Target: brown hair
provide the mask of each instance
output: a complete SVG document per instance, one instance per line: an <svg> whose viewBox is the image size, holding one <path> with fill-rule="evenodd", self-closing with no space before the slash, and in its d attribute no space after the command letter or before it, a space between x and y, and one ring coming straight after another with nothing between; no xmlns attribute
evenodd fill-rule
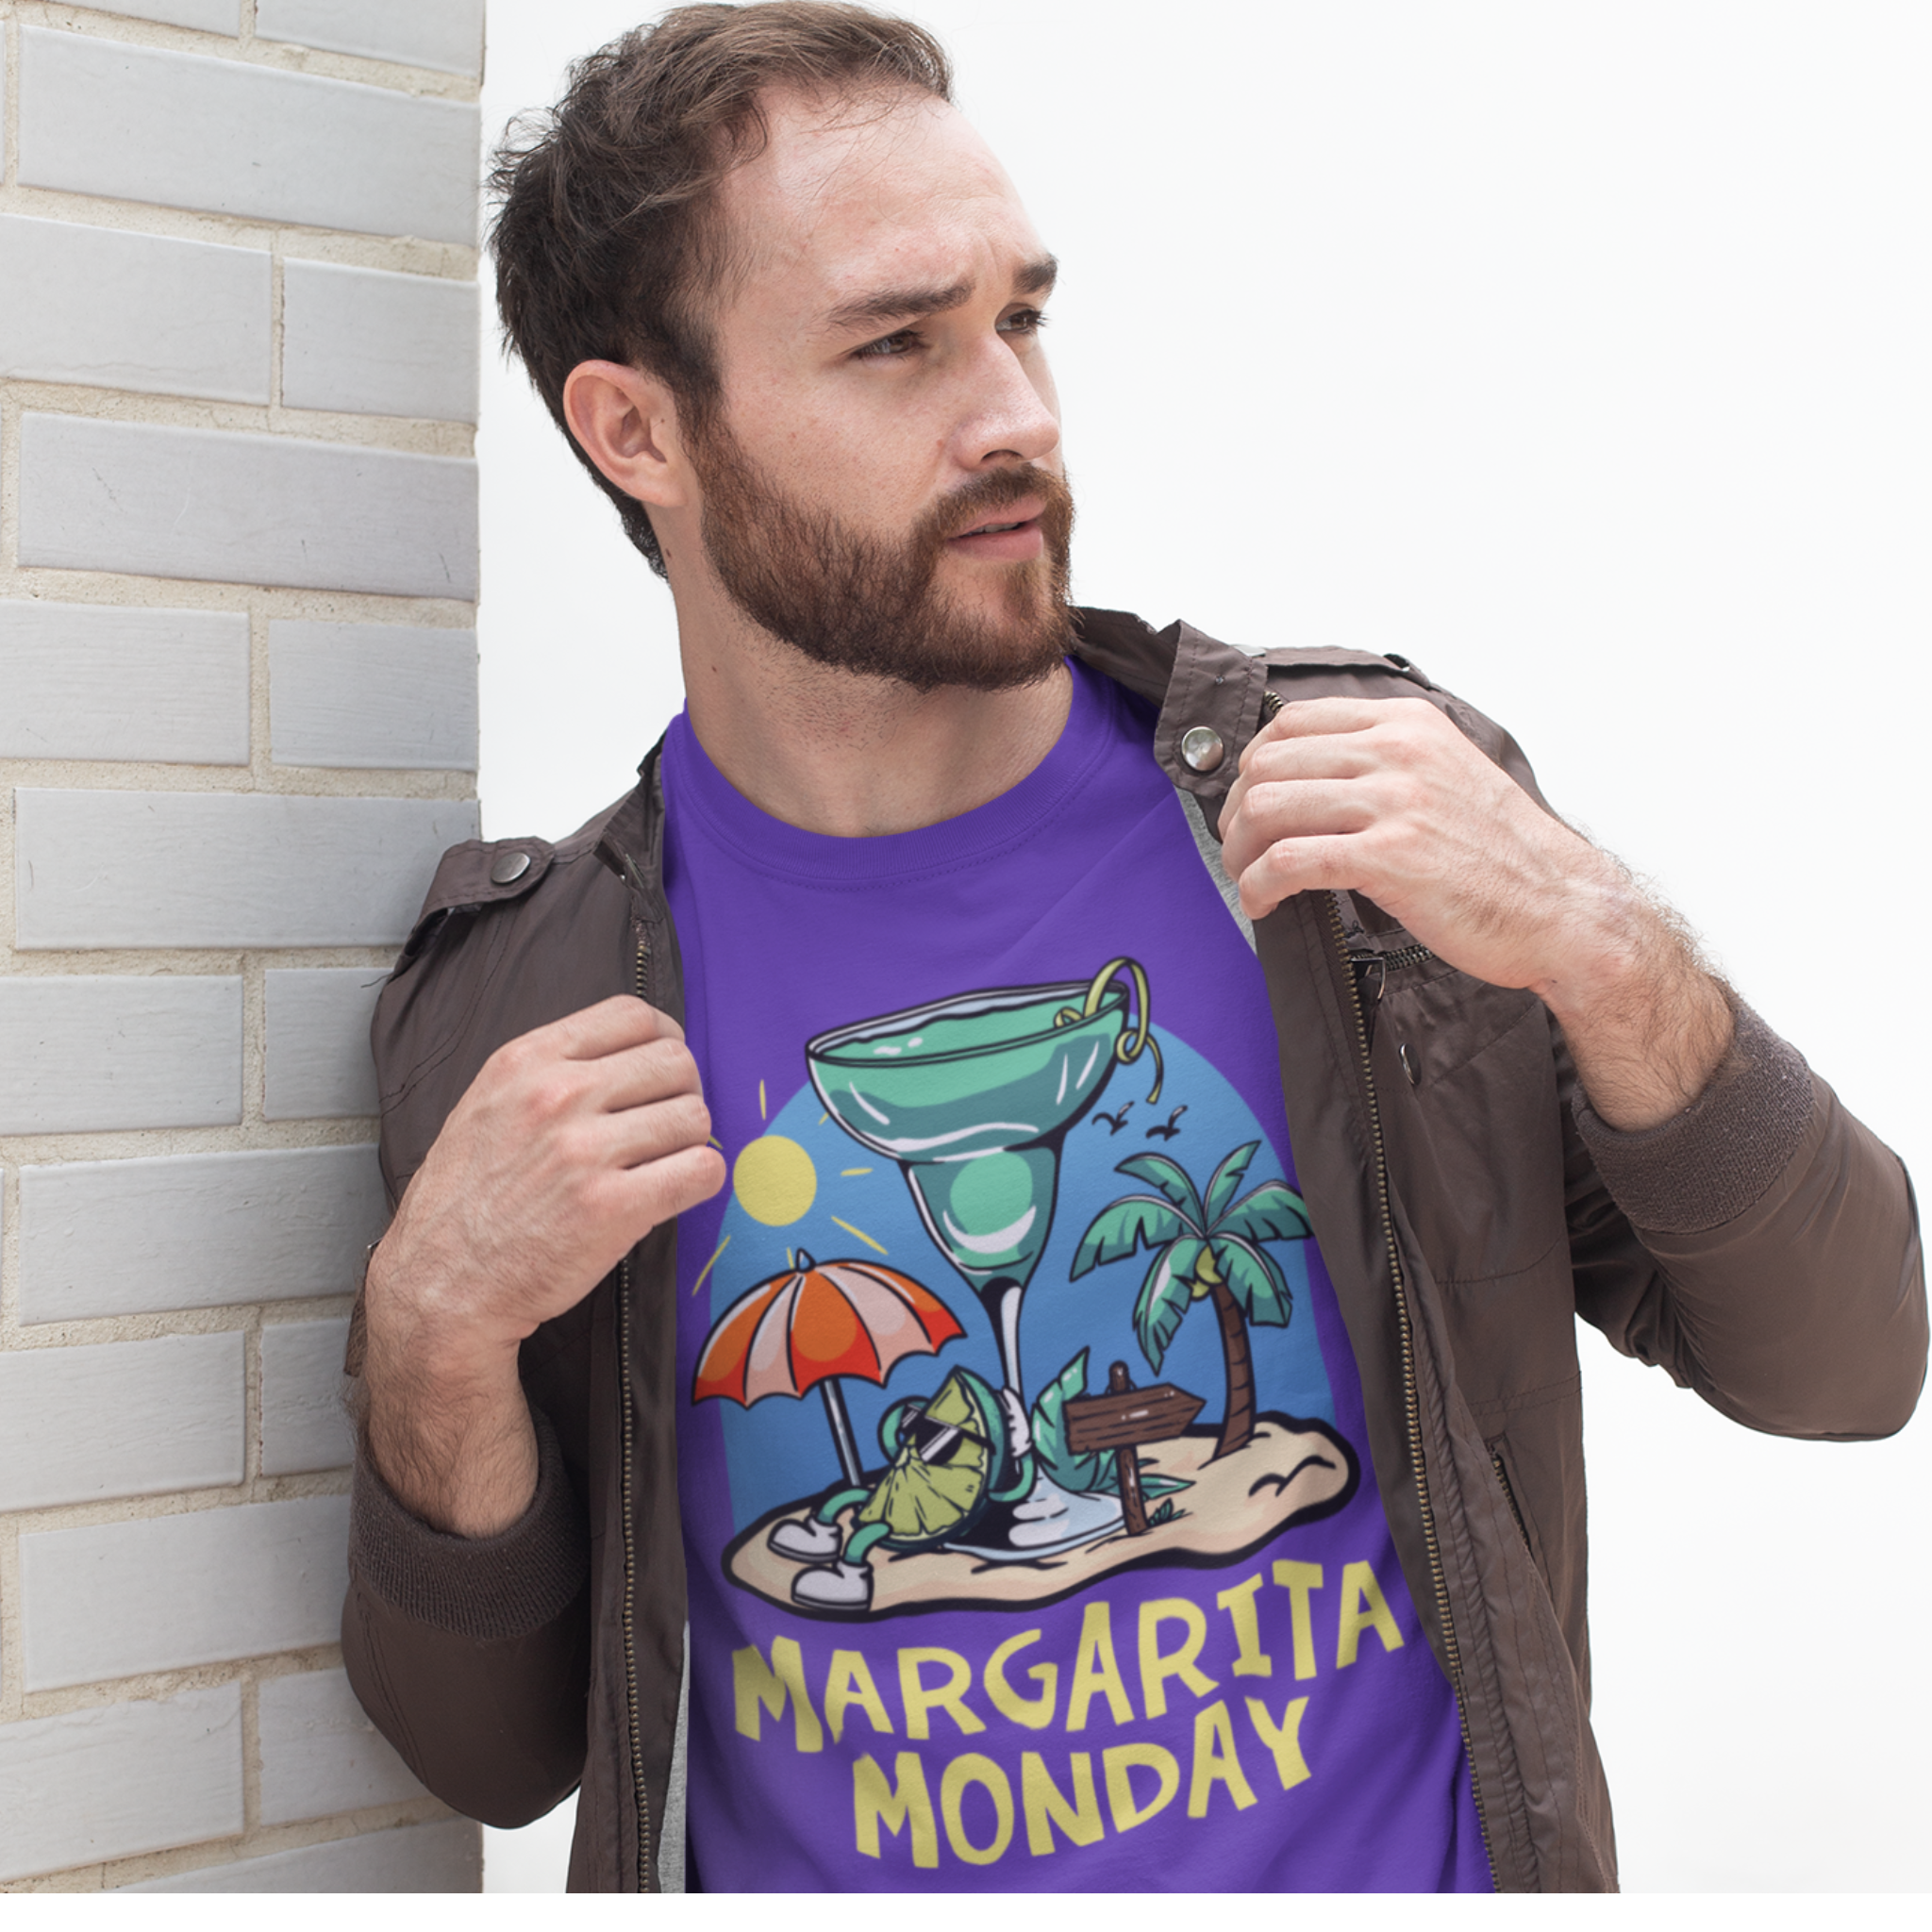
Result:
<svg viewBox="0 0 1932 1932"><path fill-rule="evenodd" d="M490 185L499 204L491 234L503 331L567 438L561 393L570 370L587 359L607 359L647 369L671 388L690 430L702 436L719 401L720 374L701 298L717 288L726 263L724 242L708 219L714 189L731 169L760 153L769 135L759 95L776 86L834 94L899 88L951 100L951 64L936 39L914 24L836 0L762 0L762 5L682 5L574 64L564 96L553 109L514 123L495 156ZM571 437L571 445L617 507L627 536L661 576L663 558L644 508L603 477Z"/></svg>

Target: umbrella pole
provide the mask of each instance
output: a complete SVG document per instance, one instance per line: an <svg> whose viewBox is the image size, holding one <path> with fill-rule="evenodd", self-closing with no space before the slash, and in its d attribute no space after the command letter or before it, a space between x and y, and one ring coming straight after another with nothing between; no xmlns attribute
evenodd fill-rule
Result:
<svg viewBox="0 0 1932 1932"><path fill-rule="evenodd" d="M850 1419L836 1377L828 1376L819 1384L840 1462L848 1486L858 1489L864 1486L864 1479Z"/></svg>

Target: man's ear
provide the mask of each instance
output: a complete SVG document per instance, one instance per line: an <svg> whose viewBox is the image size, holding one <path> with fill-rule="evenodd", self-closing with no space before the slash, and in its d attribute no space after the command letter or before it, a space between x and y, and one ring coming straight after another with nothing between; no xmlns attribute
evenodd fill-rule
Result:
<svg viewBox="0 0 1932 1932"><path fill-rule="evenodd" d="M683 508L689 500L690 475L674 399L663 381L626 364L591 359L573 368L563 387L564 415L574 437L595 466L617 488L646 506L666 508Z"/></svg>

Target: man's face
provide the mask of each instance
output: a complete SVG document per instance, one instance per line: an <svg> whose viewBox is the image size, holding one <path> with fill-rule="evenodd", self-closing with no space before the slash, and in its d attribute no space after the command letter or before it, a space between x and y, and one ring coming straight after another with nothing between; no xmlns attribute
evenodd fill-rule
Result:
<svg viewBox="0 0 1932 1932"><path fill-rule="evenodd" d="M773 138L763 156L726 178L720 211L738 264L714 310L724 406L691 453L702 488L701 530L708 558L725 591L755 622L819 661L928 690L950 684L994 690L1036 681L1057 668L1067 641L1068 550L1073 509L1060 467L1058 407L1038 335L1053 267L997 163L960 115L939 102L900 95L830 105L780 96L767 104Z"/></svg>

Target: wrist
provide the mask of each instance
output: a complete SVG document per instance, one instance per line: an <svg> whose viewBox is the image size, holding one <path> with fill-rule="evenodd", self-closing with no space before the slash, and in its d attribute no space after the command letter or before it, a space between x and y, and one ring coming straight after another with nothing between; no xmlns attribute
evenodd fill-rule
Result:
<svg viewBox="0 0 1932 1932"><path fill-rule="evenodd" d="M1641 1013L1690 976L1704 976L1686 948L1619 866L1599 858L1600 863L1571 881L1541 970L1529 985L1568 1032L1589 1027L1601 1016Z"/></svg>
<svg viewBox="0 0 1932 1932"><path fill-rule="evenodd" d="M518 1352L523 1337L488 1321L472 1293L465 1293L449 1272L408 1249L393 1228L373 1251L365 1273L362 1296L368 1363L365 1375L374 1395L378 1387L394 1383L428 1385L452 1397L469 1390L485 1396L516 1383Z"/></svg>
<svg viewBox="0 0 1932 1932"><path fill-rule="evenodd" d="M374 1468L402 1506L432 1527L468 1538L494 1536L512 1524L527 1507L537 1480L537 1458L531 1416L521 1388L516 1339L491 1334L427 1287L424 1276L385 1261L380 1246L371 1263L364 1289L366 1440Z"/></svg>

